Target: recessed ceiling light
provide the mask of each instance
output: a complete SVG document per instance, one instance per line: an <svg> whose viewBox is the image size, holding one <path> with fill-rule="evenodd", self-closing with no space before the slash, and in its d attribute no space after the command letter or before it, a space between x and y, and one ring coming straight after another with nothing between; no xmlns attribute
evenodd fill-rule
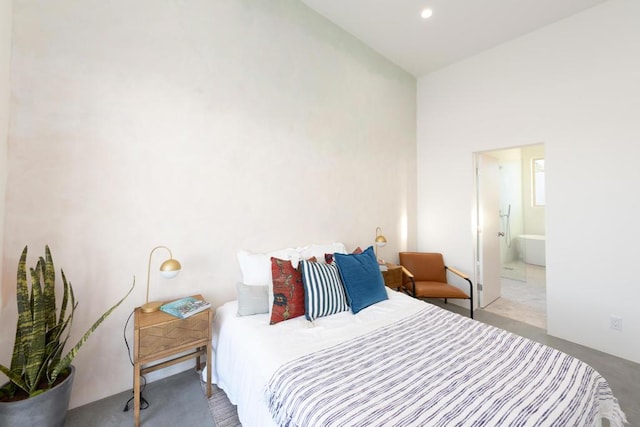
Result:
<svg viewBox="0 0 640 427"><path fill-rule="evenodd" d="M421 13L421 17L424 19L428 19L429 18L433 15L433 11L431 9L425 8L427 9L423 9Z"/></svg>

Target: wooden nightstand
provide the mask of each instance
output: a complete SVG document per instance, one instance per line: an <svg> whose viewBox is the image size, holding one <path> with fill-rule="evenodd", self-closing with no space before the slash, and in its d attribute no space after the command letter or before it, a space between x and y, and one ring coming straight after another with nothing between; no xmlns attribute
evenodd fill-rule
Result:
<svg viewBox="0 0 640 427"><path fill-rule="evenodd" d="M396 290L399 290L402 286L402 267L391 263L386 263L387 271L381 271L384 281L386 286Z"/></svg>
<svg viewBox="0 0 640 427"><path fill-rule="evenodd" d="M139 307L135 309L134 320L134 426L140 426L140 376L145 374L196 357L196 370L201 368L200 356L206 355L207 377L207 395L211 398L211 354L211 334L213 313L213 309L208 309L184 319L180 319L160 311L144 314ZM152 365L152 363L172 356L176 357ZM193 295L198 299L203 299L202 295ZM176 355L190 351L187 355Z"/></svg>

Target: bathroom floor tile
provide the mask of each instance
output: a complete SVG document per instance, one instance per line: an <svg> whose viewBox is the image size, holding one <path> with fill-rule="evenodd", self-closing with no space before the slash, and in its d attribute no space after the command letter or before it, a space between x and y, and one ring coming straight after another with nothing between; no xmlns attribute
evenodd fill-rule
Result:
<svg viewBox="0 0 640 427"><path fill-rule="evenodd" d="M508 268L503 270L503 276L501 280L501 297L487 306L485 310L544 329L546 329L546 269L540 266L523 264L525 263L518 261L506 264Z"/></svg>

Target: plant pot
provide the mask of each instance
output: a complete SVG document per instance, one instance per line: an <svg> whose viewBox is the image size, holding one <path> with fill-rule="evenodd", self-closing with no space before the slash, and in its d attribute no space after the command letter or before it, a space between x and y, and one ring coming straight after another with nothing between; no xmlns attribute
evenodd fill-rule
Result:
<svg viewBox="0 0 640 427"><path fill-rule="evenodd" d="M75 367L71 365L71 371L67 378L59 384L51 389L35 397L13 402L0 402L0 426L15 427L29 426L34 427L63 427L65 422L67 412L71 393L73 380L75 372Z"/></svg>

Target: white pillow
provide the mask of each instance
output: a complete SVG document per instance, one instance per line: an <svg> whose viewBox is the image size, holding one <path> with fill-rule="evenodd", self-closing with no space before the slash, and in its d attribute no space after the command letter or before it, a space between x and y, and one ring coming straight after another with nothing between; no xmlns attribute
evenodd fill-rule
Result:
<svg viewBox="0 0 640 427"><path fill-rule="evenodd" d="M325 258L325 254L341 253L345 254L347 253L345 245L343 243L335 242L334 243L324 244L311 244L303 247L297 248L298 252L300 253L301 259L308 259L314 256L319 262L324 262Z"/></svg>
<svg viewBox="0 0 640 427"><path fill-rule="evenodd" d="M237 255L242 275L242 283L253 286L268 285L269 309L269 314L271 314L274 299L271 266L271 262L270 258L273 257L284 260L291 260L295 268L300 258L299 252L294 249L288 248L273 251L266 253L252 253L245 250L238 251Z"/></svg>

